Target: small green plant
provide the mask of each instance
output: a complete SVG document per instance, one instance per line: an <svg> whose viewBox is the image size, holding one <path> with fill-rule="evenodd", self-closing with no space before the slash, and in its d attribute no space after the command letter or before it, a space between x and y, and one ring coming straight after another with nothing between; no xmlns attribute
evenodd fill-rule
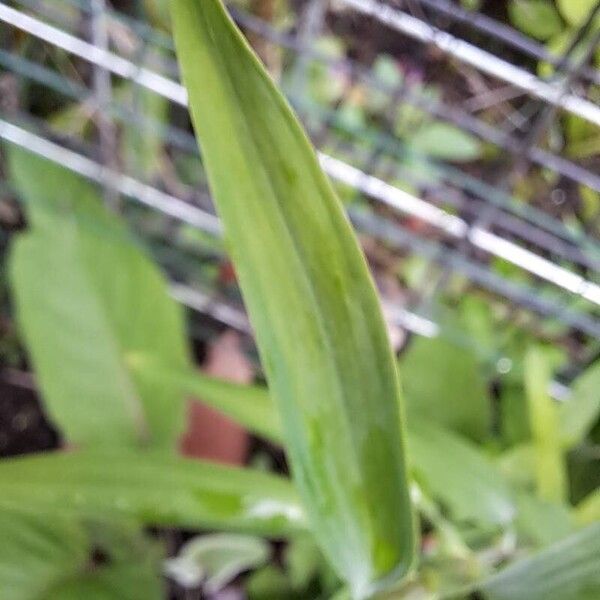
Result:
<svg viewBox="0 0 600 600"><path fill-rule="evenodd" d="M269 388L239 386L202 376L191 368L180 309L169 296L165 280L121 221L104 207L95 187L62 168L14 148L6 149L12 181L26 201L29 229L16 240L11 254L11 282L20 329L28 349L47 412L65 435L68 451L0 461L0 596L3 600L158 599L164 597L161 570L182 584L214 591L244 571L257 569L245 582L249 598L468 598L475 591L488 600L591 600L600 594L600 500L585 480L570 504L567 487L576 481L566 459L583 455L599 436L594 430L600 411L600 365L594 365L574 383L572 401L558 406L546 395L554 358L537 345L526 350L525 371L513 383L519 409L494 430L489 384L475 355L441 340L417 340L401 358L407 407L400 396L398 377L373 284L349 224L297 120L217 0L173 0L172 5L175 38L203 158L256 335ZM187 395L197 395L260 436L286 449L292 468L292 480L253 469L239 469L180 458L176 453ZM225 532L200 536L164 563L165 548L143 531L145 527L174 527ZM287 541L280 569L263 537ZM476 320L483 339L494 341L493 326ZM508 426L524 414L529 420L517 437ZM415 512L421 518L422 543L417 543Z"/></svg>

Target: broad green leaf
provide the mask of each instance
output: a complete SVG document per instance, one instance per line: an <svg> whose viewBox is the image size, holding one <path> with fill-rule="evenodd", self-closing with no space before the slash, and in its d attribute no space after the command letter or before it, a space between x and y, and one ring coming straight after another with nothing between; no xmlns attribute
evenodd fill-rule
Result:
<svg viewBox="0 0 600 600"><path fill-rule="evenodd" d="M512 0L508 6L509 16L513 25L528 35L542 41L547 39L561 32L563 28L563 23L553 3L547 0Z"/></svg>
<svg viewBox="0 0 600 600"><path fill-rule="evenodd" d="M453 125L441 122L432 122L423 125L406 140L411 148L435 158L458 162L463 162L475 160L481 156L482 149L481 144L476 138Z"/></svg>
<svg viewBox="0 0 600 600"><path fill-rule="evenodd" d="M99 523L91 525L68 516L28 513L23 511L0 509L0 597L4 600L75 600L82 598L104 600L159 600L163 597L162 586L158 572L160 558L155 542L149 540L135 528L122 524ZM100 564L93 564L93 552L101 551L106 559Z"/></svg>
<svg viewBox="0 0 600 600"><path fill-rule="evenodd" d="M484 439L488 434L490 423L490 402L480 367L472 353L440 338L432 339L420 338L413 340L400 360L400 368L403 375L403 387L410 416L414 414L426 417L444 426L455 430L471 438Z"/></svg>
<svg viewBox="0 0 600 600"><path fill-rule="evenodd" d="M208 594L215 594L243 572L263 565L269 558L271 551L269 544L260 538L245 535L225 533L198 536L186 543L175 558L168 560L166 564L167 573L183 587L199 587L201 583Z"/></svg>
<svg viewBox="0 0 600 600"><path fill-rule="evenodd" d="M529 417L536 464L535 468L537 491L540 498L552 502L560 502L564 499L566 492L566 475L560 435L559 413L557 408L547 392L551 378L551 374L548 357L544 349L537 347L531 347L526 354L524 363L525 373L525 385L529 411Z"/></svg>
<svg viewBox="0 0 600 600"><path fill-rule="evenodd" d="M183 369L187 366L183 321L179 308L168 295L165 280L117 218L106 210L93 186L67 170L15 148L8 152L12 181L26 202L30 228L15 241L11 257L11 279L18 319L49 414L62 429L69 441L82 447L155 445L165 447L172 446L182 428L185 408L182 394L173 391L170 385L155 381L149 382L131 372L125 358L133 352L143 352L159 363Z"/></svg>
<svg viewBox="0 0 600 600"><path fill-rule="evenodd" d="M227 15L220 0L176 0L171 3L175 38L184 81L190 96L192 114L215 202L223 221L229 247L255 332L270 389L279 407L292 470L318 542L340 575L349 582L358 599L397 581L409 570L413 560L415 537L405 468L399 383L378 299L352 230L335 195L294 115Z"/></svg>
<svg viewBox="0 0 600 600"><path fill-rule="evenodd" d="M571 447L581 442L586 436L597 421L600 414L600 360L592 365L575 380L572 386L572 396L559 407L559 417L561 436L567 447Z"/></svg>
<svg viewBox="0 0 600 600"><path fill-rule="evenodd" d="M424 419L411 417L409 421L408 437L409 457L412 469L417 479L431 495L448 509L454 520L471 521L483 524L505 524L511 520L515 514L515 506L511 492L502 475L478 448L474 444L454 433Z"/></svg>
<svg viewBox="0 0 600 600"><path fill-rule="evenodd" d="M26 507L31 510L90 517L125 517L137 520L144 524L196 528L216 528L244 532L282 536L305 528L304 514L292 486L284 480L261 472L234 468L179 458L153 452L107 452L100 453L65 453L4 460L0 462L0 480L2 484L0 508Z"/></svg>
<svg viewBox="0 0 600 600"><path fill-rule="evenodd" d="M600 523L597 523L551 546L545 550L530 558L521 560L509 566L480 586L485 598L493 600L595 600L600 597Z"/></svg>

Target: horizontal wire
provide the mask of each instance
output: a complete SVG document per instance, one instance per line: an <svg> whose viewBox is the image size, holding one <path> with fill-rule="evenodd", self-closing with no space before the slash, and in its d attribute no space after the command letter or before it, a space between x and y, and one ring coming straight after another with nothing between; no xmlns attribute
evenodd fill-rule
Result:
<svg viewBox="0 0 600 600"><path fill-rule="evenodd" d="M573 68L578 65L571 59L567 59L562 66L563 59L547 50L544 45L530 38L514 28L495 20L480 12L472 12L464 9L460 6L452 3L447 0L418 0L420 4L448 17L453 21L465 24L474 30L491 36L507 44L529 56L549 63L557 67ZM600 70L585 66L581 72L582 77L600 85Z"/></svg>
<svg viewBox="0 0 600 600"><path fill-rule="evenodd" d="M32 152L40 156L65 167L95 182L136 200L169 216L187 223L215 236L221 235L221 228L218 218L171 195L145 184L134 178L108 168L78 153L43 138L5 120L0 117L0 138Z"/></svg>
<svg viewBox="0 0 600 600"><path fill-rule="evenodd" d="M372 17L390 27L422 42L432 44L447 54L509 84L520 88L539 99L561 108L594 124L600 126L600 107L586 99L570 93L565 93L560 85L545 82L536 76L474 45L453 36L403 12L374 0L340 0L341 3L361 13Z"/></svg>

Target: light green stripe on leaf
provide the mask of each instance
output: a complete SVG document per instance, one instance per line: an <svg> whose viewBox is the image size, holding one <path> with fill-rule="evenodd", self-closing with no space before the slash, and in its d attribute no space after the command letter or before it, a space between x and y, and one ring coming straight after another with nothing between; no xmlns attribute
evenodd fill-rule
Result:
<svg viewBox="0 0 600 600"><path fill-rule="evenodd" d="M412 564L415 540L403 452L402 420L397 375L376 293L349 223L294 115L217 0L176 0L171 3L175 38L184 81L189 92L192 114L215 202L224 223L229 248L254 328L270 387L279 407L292 469L319 543L338 573L351 584L355 597L362 597L401 578Z"/></svg>

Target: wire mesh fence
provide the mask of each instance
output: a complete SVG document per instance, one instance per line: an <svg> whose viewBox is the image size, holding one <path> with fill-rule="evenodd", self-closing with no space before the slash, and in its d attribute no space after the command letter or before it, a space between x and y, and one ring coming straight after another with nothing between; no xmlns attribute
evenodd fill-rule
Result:
<svg viewBox="0 0 600 600"><path fill-rule="evenodd" d="M401 332L444 337L475 347L502 371L502 356L455 324L455 308L466 295L491 308L497 320L524 328L545 339L560 339L569 346L572 365L564 381L598 353L600 334L600 209L600 161L584 147L600 134L600 71L593 66L600 33L593 25L600 11L600 2L573 31L560 52L552 53L544 45L488 15L469 11L445 0L376 1L372 0L310 0L295 3L283 19L250 11L244 3L232 3L231 12L300 115L319 152L321 164L337 186L374 271L390 322ZM228 274L220 225L213 211L201 159L188 121L186 90L180 85L172 40L161 28L161 19L141 3L110 3L104 0L0 1L1 138L63 165L102 185L106 201L122 212L169 273L174 297L203 317L196 320L194 332L209 336L211 323L220 322L252 336L235 284ZM564 128L585 130L582 142L565 143ZM14 194L5 186L4 199L8 203ZM557 383L554 395L567 393Z"/></svg>

